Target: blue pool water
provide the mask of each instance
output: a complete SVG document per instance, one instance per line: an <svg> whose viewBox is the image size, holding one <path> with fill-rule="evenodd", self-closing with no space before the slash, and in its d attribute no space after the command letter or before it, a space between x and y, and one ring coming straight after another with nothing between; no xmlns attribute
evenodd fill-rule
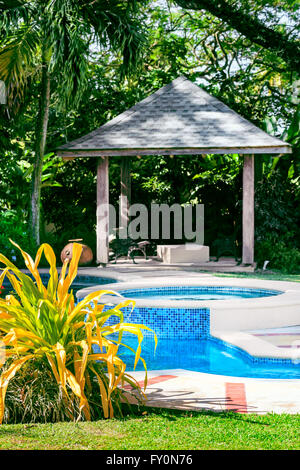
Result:
<svg viewBox="0 0 300 470"><path fill-rule="evenodd" d="M125 298L157 300L163 299L168 300L189 300L193 301L206 300L225 300L247 298L256 298L267 297L281 294L282 292L277 290L257 289L252 288L213 286L163 286L165 287L145 288L120 290L120 292Z"/></svg>
<svg viewBox="0 0 300 470"><path fill-rule="evenodd" d="M75 279L71 286L74 296L80 290L91 286L92 285L103 285L117 282L115 279L92 276L82 276L78 275ZM3 283L4 290L3 294L6 295L13 290L9 281L6 277ZM44 273L40 275L42 280L46 286L49 279L49 275ZM28 276L32 277L29 273Z"/></svg>
<svg viewBox="0 0 300 470"><path fill-rule="evenodd" d="M288 360L284 361L273 362L269 359L261 359L257 362L253 362L252 358L237 348L216 339L211 338L194 339L194 340L170 338L158 338L158 344L154 354L154 342L153 338L149 336L145 336L142 345L142 357L146 360L148 370L184 369L193 371L239 377L267 378L274 379L300 379L300 365L295 364ZM121 357L127 365L127 370L133 370L134 360L134 354L121 345L119 352ZM129 336L123 337L124 342L132 347L136 348L137 344L137 340ZM135 370L143 370L143 366L140 360Z"/></svg>

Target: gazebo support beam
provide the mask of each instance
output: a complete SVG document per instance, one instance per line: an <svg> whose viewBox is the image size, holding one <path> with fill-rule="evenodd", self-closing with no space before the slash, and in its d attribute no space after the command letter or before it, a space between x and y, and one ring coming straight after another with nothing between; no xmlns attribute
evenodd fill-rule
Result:
<svg viewBox="0 0 300 470"><path fill-rule="evenodd" d="M131 177L130 173L131 165L131 161L130 157L121 157L121 182L120 205L120 227L121 227L127 230L128 225L129 221L129 208L131 201Z"/></svg>
<svg viewBox="0 0 300 470"><path fill-rule="evenodd" d="M242 260L243 264L254 264L254 173L254 155L244 155L243 176L243 214L242 221L243 237Z"/></svg>
<svg viewBox="0 0 300 470"><path fill-rule="evenodd" d="M97 226L96 231L97 241L96 252L97 263L102 264L107 264L109 259L109 165L108 156L98 158L97 175Z"/></svg>

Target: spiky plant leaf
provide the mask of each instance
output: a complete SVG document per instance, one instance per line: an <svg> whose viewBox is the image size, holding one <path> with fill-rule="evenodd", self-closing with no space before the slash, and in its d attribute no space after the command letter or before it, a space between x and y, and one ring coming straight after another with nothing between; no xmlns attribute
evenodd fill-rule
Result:
<svg viewBox="0 0 300 470"><path fill-rule="evenodd" d="M99 386L99 401L101 400L105 417L112 417L121 400L126 400L123 389L124 382L130 383L142 395L139 385L126 373L126 365L118 356L118 349L121 344L123 332L130 333L138 337L138 346L135 352L135 366L140 359L147 371L145 362L140 356L143 337L142 329L150 330L146 326L127 323L123 321L122 309L134 303L128 299L110 310L105 311L100 299L106 294L115 294L111 291L101 290L88 295L76 305L71 286L77 274L78 264L82 249L82 245L74 243L72 261L66 260L58 278L55 255L50 245L44 244L39 248L34 260L16 244L11 242L20 250L31 276L25 274L0 253L0 261L5 267L0 277L0 288L6 275L15 289L15 295L11 294L4 299L0 299L0 338L6 349L6 357L0 368L0 424L3 419L5 408L5 396L10 381L25 363L32 361L36 364L46 364L62 393L66 408L72 419L78 419L83 415L88 421L91 417L88 395L91 385L95 379ZM47 287L43 284L38 267L43 252L50 266ZM119 323L108 326L106 322L112 314L121 318ZM102 352L95 353L94 346ZM120 338L115 339L116 332Z"/></svg>

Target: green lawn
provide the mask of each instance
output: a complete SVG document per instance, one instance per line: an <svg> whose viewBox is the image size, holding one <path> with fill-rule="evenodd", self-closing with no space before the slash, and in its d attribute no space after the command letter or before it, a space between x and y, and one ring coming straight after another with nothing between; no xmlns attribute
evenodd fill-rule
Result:
<svg viewBox="0 0 300 470"><path fill-rule="evenodd" d="M0 430L0 449L63 450L168 450L241 449L271 449L275 450L288 449L300 449L300 415L267 415L263 416L228 413L217 413L207 412L203 413L178 411L148 408L146 414L138 413L130 415L122 419L102 420L95 422L67 423L27 425L1 425Z"/></svg>

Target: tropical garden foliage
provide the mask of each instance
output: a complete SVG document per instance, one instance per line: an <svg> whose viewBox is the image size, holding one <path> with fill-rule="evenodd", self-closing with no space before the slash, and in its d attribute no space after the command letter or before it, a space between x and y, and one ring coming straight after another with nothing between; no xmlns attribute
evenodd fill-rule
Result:
<svg viewBox="0 0 300 470"><path fill-rule="evenodd" d="M6 84L7 102L0 101L0 254L0 339L5 348L0 349L0 422L48 422L111 417L121 412L128 399L128 389L133 389L136 398L142 402L145 396L138 384L127 372L118 351L129 333L136 335L135 363L140 360L144 326L124 323L122 309L129 306L129 301L108 309L100 299L107 291L95 292L76 304L71 284L76 276L81 247L75 244L71 263L65 262L58 275L56 257L69 239L82 238L95 251L95 197L96 159L81 158L66 162L56 157L55 150L59 145L85 134L108 121L180 75L184 75L261 128L293 145L293 153L285 156L262 155L256 158L255 179L256 201L256 259L259 267L268 259L270 268L288 273L300 272L300 155L299 6L296 0L128 0L0 0L0 80ZM149 205L153 203L203 203L205 207L205 243L213 247L214 240L233 235L240 249L241 243L242 157L235 155L180 156L132 158L132 201ZM120 162L117 157L110 161L110 202L118 206ZM38 268L50 264L50 276L45 285ZM2 290L5 277L9 280L14 291ZM111 315L119 317L118 324L108 325ZM18 268L24 260L30 276Z"/></svg>
<svg viewBox="0 0 300 470"><path fill-rule="evenodd" d="M26 1L1 2L0 79L7 81L9 94L8 106L0 106L0 203L0 249L9 256L21 257L17 251L12 254L8 239L9 235L33 254L32 237L50 243L57 254L69 238L83 238L94 250L95 236L92 229L95 225L95 159L85 159L63 162L55 157L56 147L96 128L178 76L183 74L263 129L293 144L293 154L279 157L263 155L256 159L256 259L261 267L264 260L270 260L269 268L298 271L300 243L299 182L299 37L298 33L299 9L296 1L259 0L234 2L197 0L110 2L109 7L106 1L86 2L33 0ZM242 159L237 155L209 155L205 157L158 157L132 158L133 202L205 203L205 242L210 245L217 238L233 234L241 246L241 197ZM119 162L116 158L111 161L111 200L117 207L119 192ZM34 211L41 216L40 231L31 216ZM43 87L43 74L47 75L49 94ZM47 122L42 129L43 115Z"/></svg>
<svg viewBox="0 0 300 470"><path fill-rule="evenodd" d="M134 352L123 340L123 333L137 335L138 345L135 354L135 366L140 359L143 363L146 371L146 364L141 356L142 330L150 330L145 326L124 322L122 309L133 303L129 299L110 309L105 309L105 305L101 302L101 297L106 294L115 294L111 291L105 290L93 292L76 304L71 286L77 274L78 264L83 246L74 242L72 261L65 260L59 276L56 267L56 257L50 245L46 244L41 245L34 260L14 242L13 244L20 252L31 275L26 275L1 253L0 262L6 266L0 277L0 288L6 275L15 291L0 299L0 341L0 395L0 422L39 421L60 421L68 419L75 420L99 417L113 417L115 412L122 413L122 402L128 402L128 391L125 386L136 391L135 398L143 402L144 395L138 383L126 370L126 365L118 355L119 345L127 347ZM44 285L38 269L41 256L45 256L50 267L48 284ZM109 324L108 320L112 315L120 321Z"/></svg>

